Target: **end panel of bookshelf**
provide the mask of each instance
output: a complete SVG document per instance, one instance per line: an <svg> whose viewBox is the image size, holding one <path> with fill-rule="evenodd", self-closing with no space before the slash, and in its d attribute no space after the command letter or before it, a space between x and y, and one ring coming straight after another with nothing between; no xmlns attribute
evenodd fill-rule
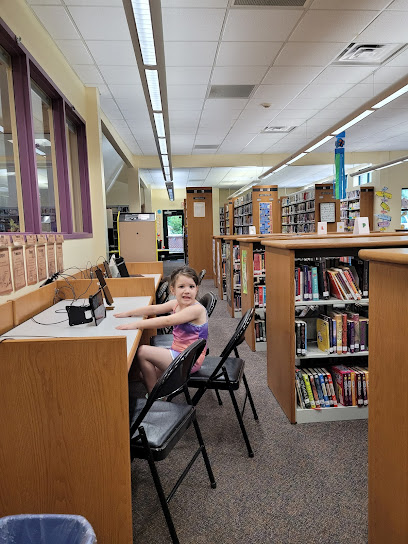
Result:
<svg viewBox="0 0 408 544"><path fill-rule="evenodd" d="M266 302L268 310L266 326L268 343L267 356L267 375L268 385L285 414L292 423L296 423L295 406L295 353L294 332L295 328L294 303L294 270L295 266L294 251L278 249L267 247L265 252L266 264Z"/></svg>
<svg viewBox="0 0 408 544"><path fill-rule="evenodd" d="M253 269L253 242L239 242L240 247L241 265L241 296L242 314L244 315L247 310L254 307L254 292ZM255 351L255 333L254 326L250 325L247 329L245 335L246 342L252 351ZM246 290L246 294L244 291L245 287L243 284L244 272L242 269L243 258L242 258L244 250L246 253L246 277L247 281Z"/></svg>
<svg viewBox="0 0 408 544"><path fill-rule="evenodd" d="M356 407L358 406L344 406L340 405L337 407L328 407L317 410L318 409L304 409L297 407L296 410L296 423L300 424L305 423L334 422L332 421L348 421L368 418L368 406Z"/></svg>

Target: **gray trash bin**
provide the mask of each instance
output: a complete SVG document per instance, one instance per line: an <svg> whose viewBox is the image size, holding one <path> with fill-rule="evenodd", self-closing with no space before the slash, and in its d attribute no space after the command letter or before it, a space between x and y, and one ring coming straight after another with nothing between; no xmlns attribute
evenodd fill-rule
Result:
<svg viewBox="0 0 408 544"><path fill-rule="evenodd" d="M84 517L75 515L66 515L48 514L34 515L28 514L26 515L17 515L0 518L0 544L93 544L97 542L93 528L90 524Z"/></svg>

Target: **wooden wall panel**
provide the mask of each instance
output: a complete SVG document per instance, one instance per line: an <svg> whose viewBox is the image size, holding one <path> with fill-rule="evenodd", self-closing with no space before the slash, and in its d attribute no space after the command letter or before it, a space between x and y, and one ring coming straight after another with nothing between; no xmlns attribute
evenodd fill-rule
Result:
<svg viewBox="0 0 408 544"><path fill-rule="evenodd" d="M240 248L241 268L241 297L242 315L244 315L247 310L254 307L254 289L253 266L253 242L245 242L239 241ZM245 338L248 345L252 351L255 351L255 337L254 322L252 322L245 332ZM243 288L243 282L242 280L244 272L242 263L243 263L242 255L244 250L246 253L246 264L247 286L247 293L244 293Z"/></svg>
<svg viewBox="0 0 408 544"><path fill-rule="evenodd" d="M149 278L143 277L141 278L106 278L106 282L113 298L120 297L151 296L153 301L155 296L155 289L154 278ZM99 284L97 280L79 279L69 285L63 280L57 280L56 287L61 290L62 294L68 299L72 298L72 294L71 285L74 290L76 298L87 298L91 295L95 294L99 289Z"/></svg>
<svg viewBox="0 0 408 544"><path fill-rule="evenodd" d="M333 233L337 232L337 227L336 223L340 221L340 201L335 199L333 195L333 186L332 182L327 184L315 184L315 228L317 231L317 224L320 220L320 203L335 202L335 217L336 221L333 223L327 223L327 233Z"/></svg>
<svg viewBox="0 0 408 544"><path fill-rule="evenodd" d="M13 300L14 327L36 315L50 306L54 303L54 299L56 295L57 282L54 282L43 287L39 288ZM89 280L82 280L89 282Z"/></svg>
<svg viewBox="0 0 408 544"><path fill-rule="evenodd" d="M206 279L212 279L213 275L212 268L212 247L213 225L212 200L212 188L207 188L193 189L187 187L187 205L188 227L188 253L189 265L199 273L202 269L206 269ZM205 217L194 217L194 203L205 203Z"/></svg>
<svg viewBox="0 0 408 544"><path fill-rule="evenodd" d="M0 335L8 331L14 327L13 308L13 304L12 300L7 302L0 305Z"/></svg>
<svg viewBox="0 0 408 544"><path fill-rule="evenodd" d="M0 396L0 480L0 515L37 513L80 514L89 520L95 531L100 544L132 544L132 525L129 438L128 391L125 337L101 339L54 339L6 341L0 344L0 383L6 384Z"/></svg>
<svg viewBox="0 0 408 544"><path fill-rule="evenodd" d="M151 261L149 262L126 262L127 269L130 275L135 274L159 274L163 275L163 261Z"/></svg>

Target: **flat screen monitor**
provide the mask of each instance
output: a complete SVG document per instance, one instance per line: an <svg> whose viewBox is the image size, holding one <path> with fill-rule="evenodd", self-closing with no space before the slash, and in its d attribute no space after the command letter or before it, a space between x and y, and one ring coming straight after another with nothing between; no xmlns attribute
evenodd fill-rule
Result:
<svg viewBox="0 0 408 544"><path fill-rule="evenodd" d="M98 326L101 321L106 317L106 309L103 301L102 290L100 289L96 294L89 297L89 304L92 316L95 322L95 325Z"/></svg>
<svg viewBox="0 0 408 544"><path fill-rule="evenodd" d="M114 302L109 289L107 285L104 277L102 272L98 267L95 271L95 273L99 282L100 286L102 290L106 301L109 306L112 306Z"/></svg>
<svg viewBox="0 0 408 544"><path fill-rule="evenodd" d="M105 270L105 274L107 278L111 278L112 276L109 265L107 261L104 261L103 264Z"/></svg>

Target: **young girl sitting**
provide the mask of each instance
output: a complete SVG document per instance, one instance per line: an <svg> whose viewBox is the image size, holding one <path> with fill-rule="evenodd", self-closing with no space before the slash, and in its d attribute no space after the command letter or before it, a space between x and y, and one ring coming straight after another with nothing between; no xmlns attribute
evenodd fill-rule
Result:
<svg viewBox="0 0 408 544"><path fill-rule="evenodd" d="M119 318L138 316L150 316L172 312L171 315L153 318L148 320L142 320L117 326L116 329L124 330L129 329L147 329L167 327L173 326L173 342L170 349L145 345L139 347L136 354L136 363L141 372L143 380L149 394L153 388L158 378L170 364L174 358L196 340L208 338L208 321L206 309L196 300L198 289L198 278L196 272L190 268L185 266L171 273L170 282L170 288L175 299L163 304L144 307L114 315ZM205 348L190 372L196 372L201 366L205 356Z"/></svg>

